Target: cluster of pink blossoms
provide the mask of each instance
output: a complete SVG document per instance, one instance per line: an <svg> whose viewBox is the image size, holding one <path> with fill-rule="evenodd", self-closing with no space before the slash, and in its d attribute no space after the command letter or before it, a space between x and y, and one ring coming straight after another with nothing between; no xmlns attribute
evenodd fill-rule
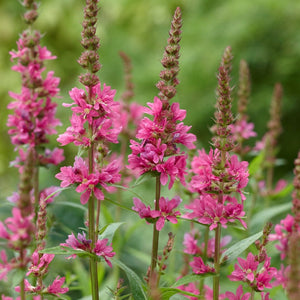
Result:
<svg viewBox="0 0 300 300"><path fill-rule="evenodd" d="M235 192L239 193L242 200L246 200L244 194L243 196L242 189L247 186L249 173L248 172L248 162L244 161L239 161L236 155L231 156L227 151L226 156L226 160L225 165L220 168L221 158L221 152L217 149L211 149L207 155L204 149L198 151L198 156L194 156L191 165L191 170L194 174L191 180L190 187L191 192L196 192L202 195L206 193L221 193L229 194Z"/></svg>
<svg viewBox="0 0 300 300"><path fill-rule="evenodd" d="M66 132L60 135L57 141L61 143L63 146L73 142L77 146L90 147L92 143L103 140L114 143L118 143L117 137L121 130L121 126L116 126L119 122L119 115L117 112L119 106L118 102L114 101L114 98L116 91L112 89L104 83L101 90L101 84L99 83L96 85L91 87L87 87L87 91L91 94L87 95L84 90L76 88L72 89L69 94L74 103L69 104L63 103L65 107L72 107L73 114L70 120L71 126L67 128ZM90 131L89 128L93 128Z"/></svg>
<svg viewBox="0 0 300 300"><path fill-rule="evenodd" d="M9 95L16 101L9 103L8 108L14 110L14 113L8 116L7 126L12 128L8 132L11 136L12 143L17 146L27 145L31 148L48 143L47 135L56 134L55 127L62 124L55 116L57 104L52 102L51 99L58 96L59 88L58 89L59 78L55 77L53 71L48 72L44 80L42 74L45 69L43 66L44 61L57 58L50 53L46 47L41 47L39 43L40 39L40 33L36 31L32 33L25 31L17 43L18 50L10 52L12 60L17 59L17 64L11 68L20 73L22 78L22 88L20 94L9 92ZM39 154L39 163L45 165L50 163L57 164L61 162L64 158L60 149L55 149L51 151L47 149L45 155ZM20 156L16 162L24 162L26 158L25 150L20 148Z"/></svg>
<svg viewBox="0 0 300 300"><path fill-rule="evenodd" d="M82 250L87 252L96 254L98 256L103 258L110 267L112 267L112 265L109 259L115 255L115 252L112 252L113 248L112 249L111 245L107 247L108 239L98 239L95 244L94 248L92 250L91 245L92 241L86 238L86 237L85 233L80 234L79 232L77 238L75 237L73 233L72 234L68 236L68 238L65 243L60 244L60 246L74 249L75 250ZM77 254L73 254L69 257L71 258L75 258Z"/></svg>
<svg viewBox="0 0 300 300"><path fill-rule="evenodd" d="M194 295L198 295L200 294L198 286L197 286L198 284L192 282L186 285L182 285L177 287L179 289L186 292L193 293ZM205 285L204 284L203 290L204 288L204 294L205 300L213 300L213 292L211 288L209 286ZM185 298L192 300L197 300L200 298L198 297L184 295Z"/></svg>
<svg viewBox="0 0 300 300"><path fill-rule="evenodd" d="M243 140L250 139L248 138L253 137L257 136L257 134L254 130L254 124L250 122L249 124L246 120L240 120L240 121L230 125L231 133L233 137L233 141L236 142L237 142L242 139Z"/></svg>
<svg viewBox="0 0 300 300"><path fill-rule="evenodd" d="M283 261L287 255L289 247L288 246L289 241L291 234L292 236L294 225L295 227L295 221L293 216L289 214L288 214L285 219L281 220L279 224L275 225L275 232L274 234L270 234L270 240L275 240L279 242L280 243L275 246L280 252L280 257ZM300 236L300 226L297 226L297 228L299 236Z"/></svg>
<svg viewBox="0 0 300 300"><path fill-rule="evenodd" d="M100 187L105 189L106 191L111 192L115 189L107 184L118 182L121 177L119 173L120 166L118 160L114 160L101 169L98 165L94 172L95 173L89 173L89 168L87 163L84 159L80 157L75 157L74 167L68 166L61 168L61 172L56 175L56 178L62 180L61 187L66 187L72 184L76 184L77 186L76 190L78 193L82 193L80 198L82 204L87 204L92 192L98 200L104 200L104 196L103 192Z"/></svg>
<svg viewBox="0 0 300 300"><path fill-rule="evenodd" d="M219 222L225 229L228 222L232 222L239 221L247 229L247 225L243 219L245 213L243 210L243 203L245 197L242 191L248 182L248 163L244 161L240 162L235 154L231 156L227 152L225 165L220 168L221 158L221 151L211 149L208 155L204 150L199 150L198 155L193 158L191 165L191 170L193 174L189 187L191 192L196 192L200 195L189 204L184 207L192 211L185 216L190 219L196 219L203 224L209 225L210 230L216 228ZM239 193L241 197L241 203L233 196L228 195L234 192ZM218 193L224 193L221 202L218 197Z"/></svg>
<svg viewBox="0 0 300 300"><path fill-rule="evenodd" d="M272 288L271 280L277 275L277 269L270 266L270 257L265 257L264 260L263 266L259 269L260 261L258 256L254 256L250 251L246 259L238 258L239 265L235 264L234 268L235 268L231 275L228 276L229 279L233 281L241 281L245 282L252 288L257 291L262 291L266 288Z"/></svg>
<svg viewBox="0 0 300 300"><path fill-rule="evenodd" d="M166 220L174 224L178 223L177 217L181 213L178 211L174 211L175 208L178 207L182 200L181 200L179 196L175 196L173 199L169 200L168 198L160 197L159 202L159 210L151 210L150 206L146 206L141 200L137 198L133 198L134 206L132 209L139 213L139 217L147 219L146 220L150 223L156 222L156 228L159 232L164 226Z"/></svg>
<svg viewBox="0 0 300 300"><path fill-rule="evenodd" d="M71 89L70 96L75 102L71 104L64 104L64 106L72 106L71 126L67 128L66 132L60 135L57 140L63 145L73 143L78 146L90 147L96 143L106 156L108 142L118 143L117 137L122 128L119 125L118 102L114 101L115 90L111 90L110 87L104 84L102 90L99 82L97 85L86 89L90 91L89 100L84 90L76 88ZM55 176L62 181L61 186L66 187L72 184L77 184L76 192L81 193L81 203L86 204L92 192L98 200L103 200L104 196L101 187L110 192L114 190L108 184L120 181L120 160L114 160L102 167L99 163L95 166L92 173L88 165L82 157L76 157L73 168L70 166L61 168L61 172ZM93 160L97 161L96 153Z"/></svg>
<svg viewBox="0 0 300 300"><path fill-rule="evenodd" d="M186 111L179 108L179 104L175 103L165 108L162 101L156 96L153 103L147 103L150 108L145 108L144 112L153 116L153 121L146 117L140 122L140 126L138 131L136 137L141 140L141 144L131 139L131 144L132 154L128 155L129 168L138 171L140 175L147 172L152 172L160 175L160 181L162 185L166 185L170 177L169 189L173 186L175 179L178 178L182 184L185 184L186 155L177 146L178 143L184 145L189 149L195 148L194 143L196 139L195 135L188 132L191 127L177 121L183 121L186 115Z"/></svg>

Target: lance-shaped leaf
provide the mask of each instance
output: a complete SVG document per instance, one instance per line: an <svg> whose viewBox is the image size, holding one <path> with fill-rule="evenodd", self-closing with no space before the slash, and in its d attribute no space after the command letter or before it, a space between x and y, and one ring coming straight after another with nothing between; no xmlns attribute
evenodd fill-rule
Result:
<svg viewBox="0 0 300 300"><path fill-rule="evenodd" d="M252 244L263 235L263 231L261 231L253 235L238 242L229 248L222 254L220 262L222 263L226 261L227 262L234 260L244 251Z"/></svg>

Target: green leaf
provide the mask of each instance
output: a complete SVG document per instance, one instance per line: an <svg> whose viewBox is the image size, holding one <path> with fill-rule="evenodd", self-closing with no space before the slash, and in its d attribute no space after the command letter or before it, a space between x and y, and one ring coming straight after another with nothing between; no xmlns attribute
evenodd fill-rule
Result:
<svg viewBox="0 0 300 300"><path fill-rule="evenodd" d="M257 213L252 217L251 226L251 227L255 227L256 226L264 223L271 219L277 215L285 212L291 209L292 205L293 204L289 202L283 204L271 207L265 208L267 209L262 210Z"/></svg>
<svg viewBox="0 0 300 300"><path fill-rule="evenodd" d="M160 288L162 300L168 300L173 296L179 293L182 294L194 297L196 297L198 296L194 294L189 292L180 290L181 289L173 288L166 288L162 287L164 288Z"/></svg>
<svg viewBox="0 0 300 300"><path fill-rule="evenodd" d="M144 202L145 202L142 196L137 193L130 188L125 187L121 185L112 184L109 186L111 186L122 189L131 193L137 197Z"/></svg>
<svg viewBox="0 0 300 300"><path fill-rule="evenodd" d="M134 213L138 213L137 212L130 208L120 204L120 203L117 202L106 197L105 200L106 201L107 201L117 206L118 206L123 209L130 211Z"/></svg>
<svg viewBox="0 0 300 300"><path fill-rule="evenodd" d="M271 195L271 198L282 198L288 195L292 192L294 187L292 183L291 183L287 185L281 190L277 193L273 195Z"/></svg>
<svg viewBox="0 0 300 300"><path fill-rule="evenodd" d="M46 201L47 200L56 194L59 193L64 190L69 189L70 189L70 187L66 187L64 188L60 188L55 191L49 195L44 199Z"/></svg>
<svg viewBox="0 0 300 300"><path fill-rule="evenodd" d="M87 207L81 204L72 202L70 201L71 202L62 201L59 201L55 202L55 205L59 205L75 208L82 210L85 212L88 210Z"/></svg>
<svg viewBox="0 0 300 300"><path fill-rule="evenodd" d="M115 222L117 223L112 223L108 225L101 229L101 234L99 235L99 239L108 239L108 244L112 243L113 238L116 231L121 225L125 223L126 222Z"/></svg>
<svg viewBox="0 0 300 300"><path fill-rule="evenodd" d="M12 278L12 287L15 287L21 284L19 283L25 278L26 272L25 270L19 269L13 269L9 274Z"/></svg>
<svg viewBox="0 0 300 300"><path fill-rule="evenodd" d="M198 274L200 275L193 274L185 276L181 278L173 284L172 283L171 287L176 287L187 284L193 282L198 281L204 278L215 276L217 274L211 273L206 273L204 274Z"/></svg>
<svg viewBox="0 0 300 300"><path fill-rule="evenodd" d="M190 299L180 294L176 294L172 296L171 295L170 300L186 300Z"/></svg>
<svg viewBox="0 0 300 300"><path fill-rule="evenodd" d="M111 260L116 264L126 273L129 283L131 290L132 295L134 300L147 300L147 298L143 288L143 285L141 280L135 272L120 261L114 258Z"/></svg>
<svg viewBox="0 0 300 300"><path fill-rule="evenodd" d="M263 231L261 231L253 235L238 242L229 248L222 254L220 262L223 263L224 261L228 262L234 260L244 251L252 244L263 235Z"/></svg>
<svg viewBox="0 0 300 300"><path fill-rule="evenodd" d="M149 177L153 178L153 174L152 176L149 172L147 172L138 177L134 183L131 187L132 188L133 188L150 179L149 178Z"/></svg>
<svg viewBox="0 0 300 300"><path fill-rule="evenodd" d="M261 151L258 156L257 156L253 159L252 160L249 165L249 175L252 176L258 171L262 164L265 157L265 151Z"/></svg>
<svg viewBox="0 0 300 300"><path fill-rule="evenodd" d="M67 255L69 256L75 254L78 256L83 257L92 257L98 259L98 256L89 252L79 249L75 249L67 247L59 246L55 246L55 247L43 249L44 250L39 251L39 253L45 253L59 255Z"/></svg>

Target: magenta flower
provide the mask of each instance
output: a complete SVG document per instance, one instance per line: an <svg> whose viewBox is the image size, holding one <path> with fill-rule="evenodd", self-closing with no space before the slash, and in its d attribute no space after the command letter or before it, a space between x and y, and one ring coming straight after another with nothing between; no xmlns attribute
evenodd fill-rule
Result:
<svg viewBox="0 0 300 300"><path fill-rule="evenodd" d="M234 300L248 300L252 294L248 293L243 294L243 286L241 285L240 284L236 291L236 294L233 293L228 291L226 292L225 293L225 299Z"/></svg>
<svg viewBox="0 0 300 300"><path fill-rule="evenodd" d="M2 250L0 252L0 280L7 280L7 275L13 268L9 261L7 259L6 251Z"/></svg>
<svg viewBox="0 0 300 300"><path fill-rule="evenodd" d="M66 293L70 290L69 289L68 287L62 287L65 281L65 277L61 277L57 276L51 285L48 286L47 291L49 293L57 296L58 297L62 294Z"/></svg>
<svg viewBox="0 0 300 300"><path fill-rule="evenodd" d="M275 281L271 284L274 286L280 285L285 289L287 288L288 280L290 278L288 278L291 266L289 265L285 267L282 263L280 269L277 270L277 275L276 273Z"/></svg>
<svg viewBox="0 0 300 300"><path fill-rule="evenodd" d="M184 235L184 239L183 243L184 247L184 253L195 255L195 254L199 255L202 254L202 249L196 244L198 244L198 240L194 237L196 237L195 231L191 232L193 233L185 233Z"/></svg>
<svg viewBox="0 0 300 300"><path fill-rule="evenodd" d="M221 160L220 151L211 149L208 155L204 150L198 152L198 156L195 156L191 164L193 174L195 174L192 178L190 185L190 191L202 194L206 192L220 193L228 193L237 192L241 195L241 199L245 201L245 196L243 195L242 190L248 183L248 162L243 161L239 163L238 157L235 155L230 156L227 152L226 164L225 162L224 170L216 176L213 169L217 167Z"/></svg>
<svg viewBox="0 0 300 300"><path fill-rule="evenodd" d="M69 104L62 104L67 107L72 106L73 114L71 118L71 126L67 128L66 132L60 135L57 140L63 145L73 143L78 146L90 147L92 142L105 140L114 143L118 143L117 137L122 128L119 124L119 103L113 100L116 92L104 84L101 90L101 83L98 84L90 88L90 100L88 100L86 92L82 89L74 88L70 91L70 96L75 103ZM85 123L88 123L92 129L92 135L89 134L86 129ZM89 86L85 88L89 91Z"/></svg>
<svg viewBox="0 0 300 300"><path fill-rule="evenodd" d="M104 239L100 240L97 240L96 244L93 251L96 255L101 257L104 258L104 259L109 266L110 267L112 267L112 265L109 259L115 255L115 252L112 252L113 250L112 246L107 246L108 239Z"/></svg>
<svg viewBox="0 0 300 300"><path fill-rule="evenodd" d="M286 257L289 248L288 245L289 241L289 237L291 236L295 222L294 217L289 214L288 214L285 219L281 220L279 224L275 225L275 234L270 234L269 237L270 240L276 240L280 243L275 246L280 252L280 256L282 260ZM300 235L300 227L298 227L298 231Z"/></svg>
<svg viewBox="0 0 300 300"><path fill-rule="evenodd" d="M36 276L43 275L47 273L48 271L48 267L52 260L54 259L55 255L53 254L42 254L41 258L40 255L36 250L32 255L31 258L31 265L29 268L27 273L26 274L28 277L31 273L34 274Z"/></svg>
<svg viewBox="0 0 300 300"><path fill-rule="evenodd" d="M166 220L174 224L178 222L177 218L180 214L180 212L178 211L174 211L174 210L182 201L179 196L175 196L174 198L170 200L167 198L161 197L159 200L159 205L160 209L158 219L156 223L156 228L159 232L164 226Z"/></svg>
<svg viewBox="0 0 300 300"><path fill-rule="evenodd" d="M73 184L77 184L76 192L82 193L80 198L82 204L86 204L92 193L93 193L98 200L104 200L104 196L103 191L99 188L100 186L109 192L113 190L107 184L118 182L120 179L119 169L121 168L119 160L115 160L110 163L106 166L96 171L90 175L88 166L84 159L80 157L75 157L74 166L62 167L60 172L55 177L62 180L61 187L66 187Z"/></svg>
<svg viewBox="0 0 300 300"><path fill-rule="evenodd" d="M174 211L175 208L180 204L182 200L177 196L170 200L167 198L161 197L159 200L159 205L160 211L155 210L151 210L150 206L146 206L140 199L136 198L133 199L135 205L131 208L140 214L139 216L146 219L147 221L152 223L156 221L156 228L159 232L163 228L166 220L174 224L178 222L176 217L180 215L180 211Z"/></svg>
<svg viewBox="0 0 300 300"><path fill-rule="evenodd" d="M177 287L179 289L183 291L189 292L195 294L195 295L199 295L199 289L196 285L196 284L192 282L186 285L182 285ZM198 297L196 297L185 295L186 298L192 300L198 300Z"/></svg>
<svg viewBox="0 0 300 300"><path fill-rule="evenodd" d="M141 200L135 197L133 198L134 206L131 208L135 211L139 213L140 218L144 218L148 221L151 221L151 219L156 218L160 215L158 211L152 210L151 210L150 206L146 206Z"/></svg>
<svg viewBox="0 0 300 300"><path fill-rule="evenodd" d="M40 192L40 201L45 201L46 204L52 203L53 202L55 197L56 197L60 194L59 187L55 186L51 186L51 187L46 188Z"/></svg>
<svg viewBox="0 0 300 300"><path fill-rule="evenodd" d="M145 108L144 112L153 116L153 121L146 117L141 120L136 137L142 141L139 143L131 139L131 147L132 153L128 157L129 164L128 169L137 170L140 175L147 172L153 172L159 174L162 185L166 185L170 177L169 190L172 186L177 177L184 185L185 181L186 155L176 145L181 144L190 149L195 148L194 144L196 137L192 134L188 132L190 127L185 125L181 122L185 117L185 111L180 109L178 103L170 105L163 105L161 98L154 97L154 103L146 103L150 108Z"/></svg>
<svg viewBox="0 0 300 300"><path fill-rule="evenodd" d="M228 276L229 279L233 281L248 281L253 284L255 277L259 263L255 258L255 256L250 252L249 251L247 258L248 259L237 258L239 265L235 264L234 268L235 268L231 275Z"/></svg>
<svg viewBox="0 0 300 300"><path fill-rule="evenodd" d="M267 257L261 270L257 273L256 280L256 287L259 291L263 291L266 288L272 288L272 286L270 283L270 282L272 279L277 277L277 269L273 267L270 266L271 258L269 257Z"/></svg>
<svg viewBox="0 0 300 300"><path fill-rule="evenodd" d="M214 268L204 264L204 263L201 257L194 257L192 262L190 262L190 266L192 267L194 273L197 274L214 273L215 271L215 269Z"/></svg>
<svg viewBox="0 0 300 300"><path fill-rule="evenodd" d="M91 240L87 240L86 238L86 234L83 232L82 234L78 233L77 239L74 234L68 235L68 240L67 238L66 243L61 243L60 246L65 247L69 247L75 249L73 250L77 250L79 249L84 251L91 252ZM73 254L69 257L71 258L75 258L77 254Z"/></svg>
<svg viewBox="0 0 300 300"><path fill-rule="evenodd" d="M71 126L67 128L65 133L59 135L57 139L58 142L63 146L64 146L70 143L73 143L77 146L83 146L88 147L91 145L91 141L84 127L84 120L77 115L78 114L73 113L70 120L71 124Z"/></svg>
<svg viewBox="0 0 300 300"><path fill-rule="evenodd" d="M59 120L55 118L56 104L51 101L51 98L56 97L59 92L58 83L59 85L59 78L53 76L54 72L50 70L44 79L42 75L45 69L43 65L45 60L56 59L47 48L39 46L41 35L37 32L33 33L32 36L28 36L28 32L24 32L17 43L19 50L10 52L12 60L17 60L17 64L11 68L20 73L22 77L22 86L20 94L10 92L9 95L16 101L9 103L8 108L14 110L14 113L8 116L7 126L10 127L9 132L11 136L11 140L14 145L22 145L27 144L33 147L48 142L46 135L56 133L55 127L61 124ZM33 45L29 45L28 39L32 38Z"/></svg>
<svg viewBox="0 0 300 300"><path fill-rule="evenodd" d="M93 241L87 239L85 233L80 234L79 232L77 238L75 237L73 233L72 234L68 236L68 238L65 243L59 244L63 247L69 247L75 250L82 250L87 252L96 254L98 256L103 258L110 267L112 267L112 263L108 260L115 255L115 252L112 252L113 249L111 245L107 246L108 239L97 240L94 248L92 250L91 246L91 242ZM67 258L75 258L77 254L72 254L72 255Z"/></svg>
<svg viewBox="0 0 300 300"><path fill-rule="evenodd" d="M269 298L270 293L269 292L265 293L266 292L261 292L261 300L271 300L270 296Z"/></svg>
<svg viewBox="0 0 300 300"><path fill-rule="evenodd" d="M34 231L34 226L32 223L33 215L23 217L19 208L15 207L12 210L12 217L7 218L5 221L6 228L2 222L0 222L0 238L8 240L9 247L15 250L21 250L26 248L30 244L32 239L32 235Z"/></svg>
<svg viewBox="0 0 300 300"><path fill-rule="evenodd" d="M254 130L254 124L250 122L249 124L246 120L242 119L243 120L239 120L235 123L230 125L231 132L233 139L234 142L238 141L242 139L245 140L251 138L249 137L253 137L257 136L257 134Z"/></svg>
<svg viewBox="0 0 300 300"><path fill-rule="evenodd" d="M195 219L199 222L203 224L210 225L210 231L217 227L217 224L220 223L222 227L226 228L228 222L232 222L239 221L246 229L247 227L246 223L242 219L246 213L243 210L243 206L237 202L236 198L227 196L223 199L224 203L219 203L217 198L213 195L208 194L200 195L200 196L184 207L193 211L184 216L189 219Z"/></svg>

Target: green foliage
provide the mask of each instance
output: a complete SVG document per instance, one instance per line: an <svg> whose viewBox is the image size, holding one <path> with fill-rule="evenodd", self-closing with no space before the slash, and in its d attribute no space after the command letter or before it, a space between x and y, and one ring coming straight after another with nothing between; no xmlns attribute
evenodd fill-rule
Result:
<svg viewBox="0 0 300 300"><path fill-rule="evenodd" d="M145 294L142 282L138 276L135 272L120 261L114 258L114 259L111 260L117 265L125 272L129 282L130 288L130 290L132 294L133 299L138 299L143 300L143 299L147 300L146 294Z"/></svg>

